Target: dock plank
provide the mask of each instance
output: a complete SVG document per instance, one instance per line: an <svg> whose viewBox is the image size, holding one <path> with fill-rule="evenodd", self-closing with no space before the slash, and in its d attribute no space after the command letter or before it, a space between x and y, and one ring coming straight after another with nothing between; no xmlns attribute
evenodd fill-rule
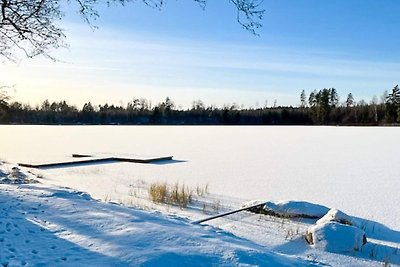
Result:
<svg viewBox="0 0 400 267"><path fill-rule="evenodd" d="M90 155L88 154L72 154L72 159L65 160L61 161L52 162L32 163L18 163L18 165L22 167L35 168L40 168L61 167L74 165L79 164L85 164L107 162L122 162L141 163L143 164L156 162L161 161L165 161L172 160L173 156L156 156L152 157L148 156L130 155L132 156L126 155L113 156L109 154Z"/></svg>
<svg viewBox="0 0 400 267"><path fill-rule="evenodd" d="M114 159L110 158L88 158L90 159L73 160L59 161L55 162L37 163L18 163L18 165L22 167L35 168L44 168L55 167L59 166L60 167L64 166L80 164L102 162L111 161Z"/></svg>
<svg viewBox="0 0 400 267"><path fill-rule="evenodd" d="M97 157L104 157L111 158L116 161L126 162L141 163L150 163L158 161L161 161L172 160L173 156L157 156L129 155L113 155L106 153L100 153L95 156ZM86 154L72 154L73 157L77 158L92 157L92 155Z"/></svg>

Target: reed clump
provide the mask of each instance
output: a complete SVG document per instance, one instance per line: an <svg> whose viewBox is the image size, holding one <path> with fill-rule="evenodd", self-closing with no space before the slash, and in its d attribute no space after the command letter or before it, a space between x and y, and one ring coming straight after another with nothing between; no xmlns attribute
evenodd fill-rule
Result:
<svg viewBox="0 0 400 267"><path fill-rule="evenodd" d="M165 182L161 183L154 183L150 185L149 190L149 196L152 201L158 203L163 203L178 206L182 208L186 208L193 200L193 192L187 185L177 183L173 185L169 185Z"/></svg>

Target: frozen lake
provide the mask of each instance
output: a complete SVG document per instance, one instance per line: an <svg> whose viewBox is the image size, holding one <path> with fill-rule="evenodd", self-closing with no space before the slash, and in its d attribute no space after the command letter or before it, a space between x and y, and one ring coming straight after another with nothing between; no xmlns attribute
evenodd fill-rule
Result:
<svg viewBox="0 0 400 267"><path fill-rule="evenodd" d="M312 127L194 126L0 126L0 158L10 162L49 160L69 155L73 153L92 153L96 152L134 154L173 155L174 159L182 162L170 164L151 164L117 163L58 169L42 170L48 182L87 191L95 197L102 198L109 194L117 194L124 190L122 185L126 185L135 180L181 182L192 186L209 184L210 192L246 201L254 199L271 200L289 199L310 201L337 208L353 215L378 221L394 229L400 230L400 169L398 165L400 128L378 127Z"/></svg>

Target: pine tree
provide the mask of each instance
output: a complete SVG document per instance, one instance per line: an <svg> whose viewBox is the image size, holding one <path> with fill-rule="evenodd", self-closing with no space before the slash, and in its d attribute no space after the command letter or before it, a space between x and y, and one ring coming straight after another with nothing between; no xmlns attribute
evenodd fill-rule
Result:
<svg viewBox="0 0 400 267"><path fill-rule="evenodd" d="M317 94L315 89L314 91L310 93L309 98L309 105L312 107L316 106L317 102L316 95Z"/></svg>
<svg viewBox="0 0 400 267"><path fill-rule="evenodd" d="M354 99L352 93L349 93L346 100L346 107L353 107L354 105Z"/></svg>
<svg viewBox="0 0 400 267"><path fill-rule="evenodd" d="M398 111L400 108L400 89L398 85L396 85L392 90L392 92L387 96L386 101L386 118L387 122L395 122L400 120L399 113L398 115Z"/></svg>
<svg viewBox="0 0 400 267"><path fill-rule="evenodd" d="M336 89L334 88L330 88L329 91L329 104L331 107L335 107L337 106L339 101L339 97Z"/></svg>
<svg viewBox="0 0 400 267"><path fill-rule="evenodd" d="M300 97L300 106L301 108L305 108L307 104L307 99L306 101L307 96L306 95L305 90L302 90Z"/></svg>
<svg viewBox="0 0 400 267"><path fill-rule="evenodd" d="M397 85L392 89L392 93L390 93L387 97L386 103L388 104L399 105L400 105L400 89L398 85Z"/></svg>

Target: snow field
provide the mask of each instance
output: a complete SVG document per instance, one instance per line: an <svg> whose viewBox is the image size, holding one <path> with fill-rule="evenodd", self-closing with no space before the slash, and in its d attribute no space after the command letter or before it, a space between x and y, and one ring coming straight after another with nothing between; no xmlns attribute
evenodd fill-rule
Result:
<svg viewBox="0 0 400 267"><path fill-rule="evenodd" d="M0 185L0 265L5 266L168 266L310 266L315 265L296 257L277 254L264 247L211 227L190 224L185 220L175 217L168 217L156 212L148 212L112 204L102 203L91 199L88 194L70 189L34 184L36 185Z"/></svg>
<svg viewBox="0 0 400 267"><path fill-rule="evenodd" d="M183 161L173 164L160 165L154 164L112 164L94 165L83 168L56 169L46 170L51 183L67 186L90 192L95 198L103 198L107 195L113 195L132 180L136 181L142 179L148 182L181 182L192 187L208 184L212 193L233 197L246 201L254 199L273 200L286 199L307 201L341 209L347 213L360 217L381 222L394 229L400 229L400 196L396 189L400 188L400 170L395 164L400 145L396 138L400 135L400 128L390 127L264 127L152 126L0 126L0 157L11 162L49 160L76 153L99 152L122 154L138 154L173 155L174 159Z"/></svg>
<svg viewBox="0 0 400 267"><path fill-rule="evenodd" d="M199 219L216 212L212 207L214 202L219 202L219 213L239 207L248 200L259 199L263 201L284 199L309 202L342 210L361 223L362 230L366 232L368 241L361 251L352 253L344 252L330 253L307 245L304 238L308 230L316 221L295 221L267 216L256 215L246 212L210 222L210 224L283 254L302 258L307 264L311 261L336 266L379 266L386 262L392 265L399 264L398 255L400 240L400 197L397 192L400 187L400 170L392 164L400 149L397 139L399 128L313 127L96 127L1 126L1 135L6 137L0 139L1 157L13 162L35 159L48 160L78 152L102 152L156 154L172 154L179 162L171 164L150 164L146 165L122 163L81 166L59 169L29 170L42 177L40 181L48 186L65 186L89 193L94 198L162 212L192 219ZM211 194L195 203L187 210L149 202L147 188L153 182L181 183L192 187L208 185ZM202 211L205 202L207 212Z"/></svg>

